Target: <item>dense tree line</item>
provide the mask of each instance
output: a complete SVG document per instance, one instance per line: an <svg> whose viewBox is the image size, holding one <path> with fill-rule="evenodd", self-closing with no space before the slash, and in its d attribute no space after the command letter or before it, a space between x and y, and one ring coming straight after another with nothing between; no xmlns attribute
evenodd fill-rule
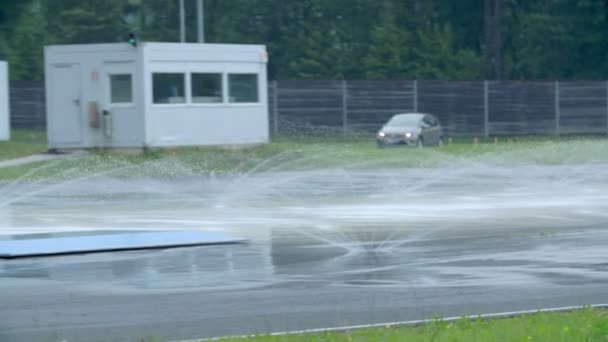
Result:
<svg viewBox="0 0 608 342"><path fill-rule="evenodd" d="M207 42L267 44L271 60L269 67L270 79L478 79L502 77L512 79L608 79L608 1L604 0L355 0L205 0L205 30ZM40 79L42 75L43 45L55 44L87 43L126 41L129 31L136 31L142 41L179 41L179 13L177 0L0 0L0 58L10 61L12 79ZM185 0L187 11L187 41L196 41L195 0ZM488 12L497 18L489 26ZM500 49L489 48L488 44L500 44Z"/></svg>

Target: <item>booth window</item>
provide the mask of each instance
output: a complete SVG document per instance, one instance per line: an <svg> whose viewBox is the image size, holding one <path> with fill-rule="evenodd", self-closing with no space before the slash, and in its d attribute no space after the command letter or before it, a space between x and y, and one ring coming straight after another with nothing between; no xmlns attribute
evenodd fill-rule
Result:
<svg viewBox="0 0 608 342"><path fill-rule="evenodd" d="M229 92L229 102L236 103L258 103L258 81L257 74L228 74Z"/></svg>
<svg viewBox="0 0 608 342"><path fill-rule="evenodd" d="M185 75L182 73L153 73L153 103L158 104L178 104L185 103Z"/></svg>
<svg viewBox="0 0 608 342"><path fill-rule="evenodd" d="M131 74L115 74L110 76L110 97L111 103L116 104L133 103L132 90L132 78Z"/></svg>
<svg viewBox="0 0 608 342"><path fill-rule="evenodd" d="M192 101L194 103L220 103L223 101L222 94L222 74L218 73L191 73Z"/></svg>

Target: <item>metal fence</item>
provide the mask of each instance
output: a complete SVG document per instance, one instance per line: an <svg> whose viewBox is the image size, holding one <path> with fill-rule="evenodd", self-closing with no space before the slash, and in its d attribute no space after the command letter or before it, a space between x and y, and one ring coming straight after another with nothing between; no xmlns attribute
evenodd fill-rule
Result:
<svg viewBox="0 0 608 342"><path fill-rule="evenodd" d="M538 134L543 135L576 134L608 134L608 81L544 82L520 81L410 81L402 80L380 81L301 81L273 81L269 83L269 101L270 131L274 134L310 134L366 132L376 130L395 113L416 111L432 113L438 116L448 135L473 135L477 136ZM39 81L15 81L10 84L12 128L38 128L45 127L44 83Z"/></svg>
<svg viewBox="0 0 608 342"><path fill-rule="evenodd" d="M274 134L290 133L349 132L377 130L394 113L418 111L438 115L448 135L515 135L608 134L608 81L552 82L508 81L273 81L269 87L270 100L271 130Z"/></svg>
<svg viewBox="0 0 608 342"><path fill-rule="evenodd" d="M9 85L11 127L16 128L42 129L46 127L45 102L44 81L11 81Z"/></svg>

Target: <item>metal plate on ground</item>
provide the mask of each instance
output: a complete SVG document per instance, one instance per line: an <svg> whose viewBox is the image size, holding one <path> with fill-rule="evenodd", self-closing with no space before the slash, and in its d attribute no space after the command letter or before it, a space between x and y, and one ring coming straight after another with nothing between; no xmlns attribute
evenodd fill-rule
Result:
<svg viewBox="0 0 608 342"><path fill-rule="evenodd" d="M221 233L211 232L181 231L145 231L111 232L105 231L101 232L81 232L54 234L31 234L7 236L0 240L0 258L6 259L73 254L96 253L101 252L172 248L210 245L243 243L245 240Z"/></svg>

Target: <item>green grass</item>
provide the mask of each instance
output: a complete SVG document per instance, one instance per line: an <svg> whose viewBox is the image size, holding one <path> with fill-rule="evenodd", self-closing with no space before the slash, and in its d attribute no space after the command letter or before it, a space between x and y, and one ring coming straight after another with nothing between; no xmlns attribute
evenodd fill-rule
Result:
<svg viewBox="0 0 608 342"><path fill-rule="evenodd" d="M378 149L370 136L329 137L276 137L270 144L245 148L190 147L150 151L142 155L128 156L101 151L94 152L83 158L51 161L9 168L0 168L0 180L22 179L27 180L49 179L58 180L97 176L135 176L166 177L239 172L264 172L298 170L314 170L326 168L360 169L365 168L412 168L442 167L447 169L461 166L480 165L532 165L588 163L608 162L608 139L602 137L580 138L575 137L559 138L535 137L507 139L501 137L496 145L492 139L478 140L477 144L473 144L473 138L456 138L449 146L419 149L411 148L392 148ZM29 148L42 150L41 145L32 143ZM33 139L31 134L22 136L22 140L28 136Z"/></svg>
<svg viewBox="0 0 608 342"><path fill-rule="evenodd" d="M438 320L424 325L412 327L387 327L342 332L273 336L266 336L262 335L243 338L232 338L219 340L225 342L349 342L353 341L404 342L412 341L437 342L471 342L475 341L484 342L500 341L509 342L537 341L566 342L595 342L608 341L608 310L591 308L571 312L559 313L540 313L521 316L513 318L478 320L461 319L455 322L445 322Z"/></svg>
<svg viewBox="0 0 608 342"><path fill-rule="evenodd" d="M11 130L11 139L8 141L0 141L0 160L3 160L27 156L47 151L46 132L37 130Z"/></svg>

